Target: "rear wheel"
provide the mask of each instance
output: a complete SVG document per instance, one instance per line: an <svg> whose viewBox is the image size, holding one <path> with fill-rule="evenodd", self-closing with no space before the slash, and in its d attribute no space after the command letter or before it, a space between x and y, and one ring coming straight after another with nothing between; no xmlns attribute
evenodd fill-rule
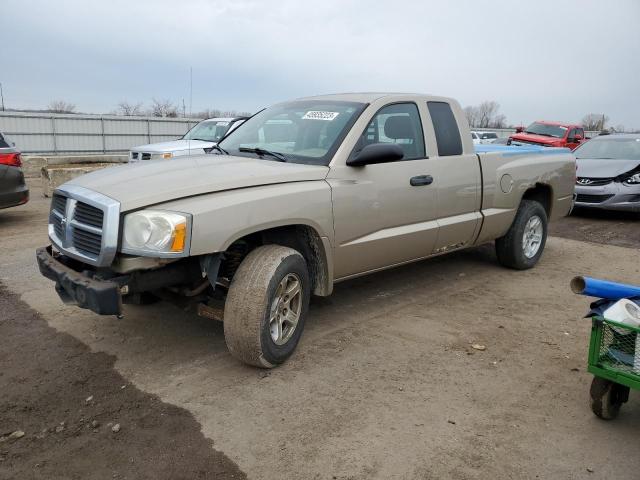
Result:
<svg viewBox="0 0 640 480"><path fill-rule="evenodd" d="M271 368L283 362L292 355L300 339L304 326L310 298L310 281L306 262L300 253L292 248L275 245L260 246L248 254L234 275L225 303L224 320L225 339L230 352L241 361L258 367Z"/></svg>
<svg viewBox="0 0 640 480"><path fill-rule="evenodd" d="M547 217L546 212L542 205L536 201L530 200L522 200L512 225L504 236L497 239L495 243L498 260L501 264L507 267L521 270L531 268L536 265L542 255L546 243L547 233Z"/></svg>
<svg viewBox="0 0 640 480"><path fill-rule="evenodd" d="M594 377L590 388L591 406L593 413L600 418L607 420L611 420L616 418L623 403L628 400L629 391L629 387L624 386L599 377Z"/></svg>

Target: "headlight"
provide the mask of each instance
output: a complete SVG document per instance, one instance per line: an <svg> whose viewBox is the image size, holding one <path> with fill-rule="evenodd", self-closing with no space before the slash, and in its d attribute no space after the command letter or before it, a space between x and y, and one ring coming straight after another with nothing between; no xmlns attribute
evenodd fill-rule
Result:
<svg viewBox="0 0 640 480"><path fill-rule="evenodd" d="M626 180L625 178L624 183L629 184L635 185L636 184L640 184L640 172L639 172L629 176Z"/></svg>
<svg viewBox="0 0 640 480"><path fill-rule="evenodd" d="M171 257L188 256L191 225L191 216L187 214L155 210L143 210L125 215L121 251L125 253L144 256Z"/></svg>

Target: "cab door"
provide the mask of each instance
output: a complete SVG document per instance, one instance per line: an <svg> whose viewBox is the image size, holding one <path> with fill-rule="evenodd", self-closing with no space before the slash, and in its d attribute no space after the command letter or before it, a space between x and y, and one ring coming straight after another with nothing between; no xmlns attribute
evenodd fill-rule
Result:
<svg viewBox="0 0 640 480"><path fill-rule="evenodd" d="M438 232L436 187L432 183L437 160L427 158L420 110L415 102L404 102L385 105L375 113L351 153L352 157L367 144L382 143L395 143L402 148L404 157L400 160L357 167L342 165L332 166L327 180L331 187L334 212L335 244L334 278L339 279L429 256L433 250Z"/></svg>
<svg viewBox="0 0 640 480"><path fill-rule="evenodd" d="M427 108L436 142L436 151L433 159L434 185L437 191L438 234L433 253L441 253L470 245L474 242L481 224L480 206L481 202L481 174L479 160L469 141L463 143L458 125L463 121L463 112L456 106L444 101L427 101Z"/></svg>

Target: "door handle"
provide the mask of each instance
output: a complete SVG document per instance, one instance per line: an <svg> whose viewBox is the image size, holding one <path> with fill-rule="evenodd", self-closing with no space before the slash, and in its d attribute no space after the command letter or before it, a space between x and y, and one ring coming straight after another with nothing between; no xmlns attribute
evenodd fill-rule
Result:
<svg viewBox="0 0 640 480"><path fill-rule="evenodd" d="M415 176L410 179L410 185L413 186L417 186L430 185L433 181L433 177L430 175L422 175L418 176Z"/></svg>

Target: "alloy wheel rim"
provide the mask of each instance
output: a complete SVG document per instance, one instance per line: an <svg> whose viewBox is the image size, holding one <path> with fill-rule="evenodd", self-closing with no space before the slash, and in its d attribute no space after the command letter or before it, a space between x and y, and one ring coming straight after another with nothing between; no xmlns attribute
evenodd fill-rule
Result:
<svg viewBox="0 0 640 480"><path fill-rule="evenodd" d="M277 288L270 308L269 326L271 338L276 345L284 345L293 335L295 331L301 315L302 305L302 283L298 275L294 273L289 273L282 279Z"/></svg>
<svg viewBox="0 0 640 480"><path fill-rule="evenodd" d="M543 235L543 224L541 218L535 214L528 221L525 227L522 242L523 251L526 258L532 258L537 254L541 247Z"/></svg>

